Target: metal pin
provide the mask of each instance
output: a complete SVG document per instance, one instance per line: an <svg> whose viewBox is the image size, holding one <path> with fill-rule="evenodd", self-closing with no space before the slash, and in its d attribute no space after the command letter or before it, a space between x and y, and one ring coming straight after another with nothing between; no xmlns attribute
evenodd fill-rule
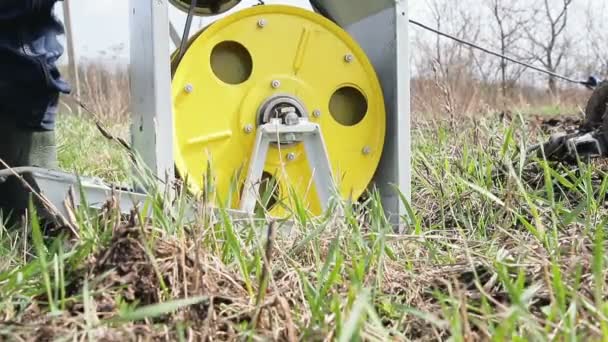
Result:
<svg viewBox="0 0 608 342"><path fill-rule="evenodd" d="M317 109L313 111L313 117L318 118L321 116L321 111Z"/></svg>
<svg viewBox="0 0 608 342"><path fill-rule="evenodd" d="M247 124L244 128L244 132L247 134L249 134L253 132L253 125L249 124Z"/></svg>
<svg viewBox="0 0 608 342"><path fill-rule="evenodd" d="M354 58L352 54L346 54L344 58L345 62L350 63L354 60Z"/></svg>
<svg viewBox="0 0 608 342"><path fill-rule="evenodd" d="M281 82L278 80L273 80L271 83L272 88L276 89L280 87L281 86Z"/></svg>
<svg viewBox="0 0 608 342"><path fill-rule="evenodd" d="M193 85L191 84L187 84L184 89L185 92L188 93L192 93L193 91Z"/></svg>
<svg viewBox="0 0 608 342"><path fill-rule="evenodd" d="M294 161L296 157L295 154L296 153L288 153L287 156L287 160L290 161Z"/></svg>
<svg viewBox="0 0 608 342"><path fill-rule="evenodd" d="M371 152L371 147L369 146L365 146L362 151L362 154L365 155L369 155Z"/></svg>
<svg viewBox="0 0 608 342"><path fill-rule="evenodd" d="M262 19L258 20L257 24L259 28L264 28L267 24L267 23L266 19Z"/></svg>

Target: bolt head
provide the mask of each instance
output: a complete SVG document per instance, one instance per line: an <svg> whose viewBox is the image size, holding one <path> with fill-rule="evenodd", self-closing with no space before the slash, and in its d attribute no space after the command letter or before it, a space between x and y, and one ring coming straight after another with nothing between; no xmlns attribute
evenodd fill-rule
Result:
<svg viewBox="0 0 608 342"><path fill-rule="evenodd" d="M244 131L247 135L248 134L252 133L254 129L253 126L254 125L248 124L244 127Z"/></svg>
<svg viewBox="0 0 608 342"><path fill-rule="evenodd" d="M285 137L285 142L290 143L295 141L296 139L296 135L292 133L288 134L286 134Z"/></svg>
<svg viewBox="0 0 608 342"><path fill-rule="evenodd" d="M369 146L365 146L362 150L362 154L364 155L368 155L371 154L371 147Z"/></svg>
<svg viewBox="0 0 608 342"><path fill-rule="evenodd" d="M296 113L292 112L291 112L286 115L284 120L286 125L291 126L297 125L300 121L298 116Z"/></svg>
<svg viewBox="0 0 608 342"><path fill-rule="evenodd" d="M273 80L271 83L271 87L275 89L279 88L281 86L281 82L278 80Z"/></svg>
<svg viewBox="0 0 608 342"><path fill-rule="evenodd" d="M294 161L296 157L295 154L296 153L288 153L286 158L287 158L288 161Z"/></svg>
<svg viewBox="0 0 608 342"><path fill-rule="evenodd" d="M354 60L354 56L351 54L346 54L344 58L345 62L350 63Z"/></svg>
<svg viewBox="0 0 608 342"><path fill-rule="evenodd" d="M260 19L259 21L258 19L257 26L260 28L264 28L267 24L267 23L266 19Z"/></svg>
<svg viewBox="0 0 608 342"><path fill-rule="evenodd" d="M317 109L315 110L314 110L312 114L313 114L313 117L318 118L321 116L321 111Z"/></svg>
<svg viewBox="0 0 608 342"><path fill-rule="evenodd" d="M193 86L192 84L188 84L184 87L184 91L187 93L192 93L193 91Z"/></svg>

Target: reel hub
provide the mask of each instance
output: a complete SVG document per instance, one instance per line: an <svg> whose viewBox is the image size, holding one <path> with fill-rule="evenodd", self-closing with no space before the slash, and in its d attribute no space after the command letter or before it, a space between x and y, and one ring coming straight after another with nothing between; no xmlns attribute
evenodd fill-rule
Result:
<svg viewBox="0 0 608 342"><path fill-rule="evenodd" d="M295 124L293 120L297 120L300 118L308 118L308 114L304 104L294 96L279 94L270 97L263 102L259 110L258 126L261 125L270 123L272 119L280 119L283 124L290 125Z"/></svg>

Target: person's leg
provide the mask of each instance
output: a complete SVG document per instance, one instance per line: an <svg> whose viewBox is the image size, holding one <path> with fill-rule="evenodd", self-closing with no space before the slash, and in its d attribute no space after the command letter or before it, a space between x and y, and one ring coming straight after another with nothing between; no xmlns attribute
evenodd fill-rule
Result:
<svg viewBox="0 0 608 342"><path fill-rule="evenodd" d="M57 169L57 154L55 134L54 130L50 130L39 127L31 127L23 124L22 118L27 118L29 113L10 113L0 106L0 169L6 173L13 174L6 167L13 168L27 166L31 166L52 169ZM0 178L0 206L1 216L11 224L15 224L23 215L28 207L32 188L37 191L31 175L26 174L22 177L12 176ZM34 197L34 202L38 204L38 199Z"/></svg>
<svg viewBox="0 0 608 342"><path fill-rule="evenodd" d="M64 52L58 38L63 32L63 26L53 13L54 5L58 0L25 0L2 2L1 6L0 26L0 158L5 162L0 164L0 174L12 174L7 168L24 167L37 167L53 169L57 167L57 157L54 133L59 94L71 92L69 85L62 77L55 63ZM12 212L14 218L21 216L28 207L31 194L29 187L36 187L30 176L26 175L22 178L12 176L0 178L0 209L5 215Z"/></svg>

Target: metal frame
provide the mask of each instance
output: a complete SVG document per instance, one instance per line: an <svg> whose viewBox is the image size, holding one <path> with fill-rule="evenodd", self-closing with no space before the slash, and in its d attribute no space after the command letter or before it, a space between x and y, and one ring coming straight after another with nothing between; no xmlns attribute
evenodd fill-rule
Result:
<svg viewBox="0 0 608 342"><path fill-rule="evenodd" d="M150 199L147 194L138 192L128 189L114 187L97 178L91 177L81 177L68 173L36 167L19 167L10 169L0 170L0 183L5 179L17 175L28 182L30 178L35 181L27 187L24 184L24 191L34 191L39 198L44 200L55 217L59 216L60 221L68 222L73 219L74 211L80 207L85 206L90 209L102 210L110 201L121 214L130 215L135 209L144 217L150 218L154 213L152 207L148 207L146 212L146 202ZM196 207L186 206L182 215L183 219L190 222L196 220L198 211ZM251 218L249 214L235 210L225 210L232 218L247 220ZM224 209L212 208L208 211L212 218L220 218Z"/></svg>
<svg viewBox="0 0 608 342"><path fill-rule="evenodd" d="M122 189L113 188L105 184L102 180L91 177L80 177L64 172L34 167L19 167L0 171L0 182L2 182L2 178L18 175L24 178L30 178L34 179L35 183L30 185L35 192L51 205L55 215L59 215L65 219L71 217L70 206L77 207L86 204L89 208L96 209L102 209L105 204L111 199L115 200L119 210L124 214L128 214L135 208L142 209L142 205L147 199L146 195ZM81 193L85 195L86 198L82 198ZM24 190L27 190L24 185Z"/></svg>
<svg viewBox="0 0 608 342"><path fill-rule="evenodd" d="M260 183L269 148L272 143L290 142L303 142L307 159L312 172L316 190L323 210L327 209L331 199L336 192L334 188L335 182L325 143L322 136L320 126L301 117L295 125L289 125L283 124L280 119L272 119L270 123L262 125L258 129L251 161L241 202L241 211L248 213L254 212L258 197Z"/></svg>
<svg viewBox="0 0 608 342"><path fill-rule="evenodd" d="M410 116L407 0L315 0L315 7L351 34L367 53L378 74L384 91L387 113L387 127L385 145L379 169L372 182L380 190L386 214L396 226L405 212L398 190L409 200L411 176L410 157ZM159 178L171 185L174 175L173 136L173 119L171 93L169 0L130 0L131 46L131 61L130 65L132 105L132 122L131 131L133 148L149 169ZM269 144L291 134L304 143L309 162L314 171L316 187L323 206L327 205L333 193L333 176L326 149L318 126L300 118L300 123L290 126L275 122L263 125L258 132L253 161L249 171L248 180L250 187L242 208L246 212L252 212L255 205L255 196ZM18 174L32 174L40 191L62 214L68 214L64 203L74 188L80 188L87 197L81 200L79 191L71 193L76 204L87 203L89 207L98 208L111 196L118 197L121 211L127 213L146 198L143 193L114 189L95 179L77 177L66 173L34 168L10 169ZM238 217L238 212L230 211Z"/></svg>
<svg viewBox="0 0 608 342"><path fill-rule="evenodd" d="M167 180L170 185L174 175L173 134L173 120L171 94L170 45L170 26L168 14L169 6L167 0L130 0L131 59L130 64L132 124L131 128L132 146L152 172L161 179Z"/></svg>
<svg viewBox="0 0 608 342"><path fill-rule="evenodd" d="M386 214L395 225L405 213L405 207L401 200L399 190L408 201L411 196L411 179L410 90L408 19L407 0L315 0L314 4L322 9L323 14L345 29L361 46L368 55L378 74L383 88L387 113L387 128L385 146L379 168L373 182L380 191ZM133 106L133 140L135 149L141 153L146 164L161 177L165 178L167 170L173 170L173 139L169 64L169 35L168 0L131 0L131 71Z"/></svg>

